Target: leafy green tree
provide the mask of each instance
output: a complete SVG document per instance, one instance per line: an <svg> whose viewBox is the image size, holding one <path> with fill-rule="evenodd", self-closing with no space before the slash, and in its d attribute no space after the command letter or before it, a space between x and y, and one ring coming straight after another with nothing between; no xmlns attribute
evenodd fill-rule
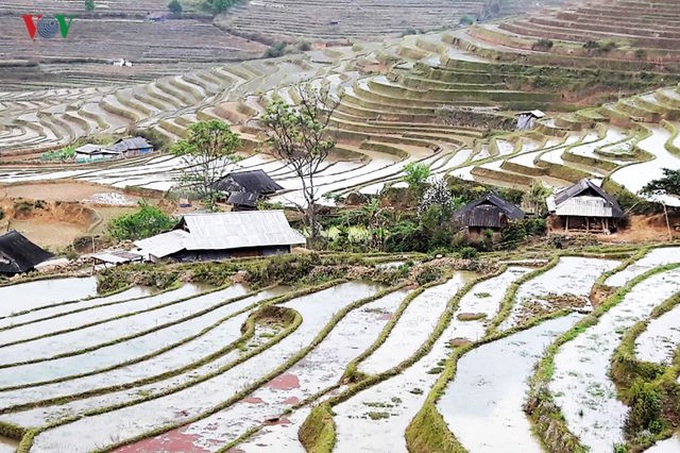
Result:
<svg viewBox="0 0 680 453"><path fill-rule="evenodd" d="M95 10L96 9L96 5L94 0L85 0L84 4L85 8L86 11L91 12Z"/></svg>
<svg viewBox="0 0 680 453"><path fill-rule="evenodd" d="M236 0L204 0L204 8L210 10L214 14L220 14L225 12L232 6L236 3Z"/></svg>
<svg viewBox="0 0 680 453"><path fill-rule="evenodd" d="M242 144L238 135L231 130L228 124L219 120L210 120L195 123L190 126L188 136L173 145L170 149L170 153L182 159L184 164L179 180L180 187L196 194L210 205L214 204L215 184L223 175L226 166L237 162L240 158L235 154Z"/></svg>
<svg viewBox="0 0 680 453"><path fill-rule="evenodd" d="M649 182L640 192L647 195L663 195L680 196L680 170L674 170L666 168L663 171L664 175L663 177Z"/></svg>
<svg viewBox="0 0 680 453"><path fill-rule="evenodd" d="M294 106L279 100L270 102L260 120L268 137L268 143L276 156L290 167L300 180L305 204L297 206L303 211L311 232L310 237L313 246L316 242L320 231L317 213L318 194L314 178L327 158L330 152L335 146L336 141L329 131L329 126L332 114L340 103L339 99L333 96L327 87L315 88L310 85L299 85L297 90L300 103Z"/></svg>
<svg viewBox="0 0 680 453"><path fill-rule="evenodd" d="M419 199L423 192L424 192L425 186L430 175L430 169L427 165L420 163L416 163L410 162L404 168L404 173L403 180L409 185L409 189L413 191Z"/></svg>
<svg viewBox="0 0 680 453"><path fill-rule="evenodd" d="M168 3L168 8L171 13L175 15L181 15L183 11L183 8L179 0L171 0L169 4Z"/></svg>
<svg viewBox="0 0 680 453"><path fill-rule="evenodd" d="M136 240L146 238L161 233L170 229L175 226L176 220L166 214L159 208L151 205L144 201L141 201L137 212L120 216L111 220L108 227L109 233L112 237L118 240Z"/></svg>
<svg viewBox="0 0 680 453"><path fill-rule="evenodd" d="M523 199L524 204L537 216L541 216L547 212L546 198L551 194L551 189L544 186L540 181L535 181L531 184L529 192L525 193Z"/></svg>

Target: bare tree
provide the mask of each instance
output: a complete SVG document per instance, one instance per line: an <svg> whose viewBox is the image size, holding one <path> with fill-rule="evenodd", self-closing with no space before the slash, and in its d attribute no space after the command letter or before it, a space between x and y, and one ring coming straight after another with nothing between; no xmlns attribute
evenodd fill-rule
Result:
<svg viewBox="0 0 680 453"><path fill-rule="evenodd" d="M319 226L317 218L317 209L318 193L314 178L327 158L329 153L335 146L336 140L329 130L331 117L341 100L332 94L327 86L317 88L308 84L298 85L297 90L300 101L297 105L291 105L279 100L270 102L261 120L266 129L268 141L275 155L289 166L300 179L305 203L301 208L310 229L310 238L313 246L319 237Z"/></svg>

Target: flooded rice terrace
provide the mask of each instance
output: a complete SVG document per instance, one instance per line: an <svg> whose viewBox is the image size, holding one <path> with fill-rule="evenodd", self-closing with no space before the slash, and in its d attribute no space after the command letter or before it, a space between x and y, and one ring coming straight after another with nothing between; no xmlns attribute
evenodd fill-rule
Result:
<svg viewBox="0 0 680 453"><path fill-rule="evenodd" d="M491 276L459 271L426 287L393 287L353 281L295 295L293 288L278 286L258 291L240 284L219 288L187 283L162 291L133 286L112 294L96 294L96 278L68 278L34 281L0 287L0 433L0 453L16 452L26 428L33 428L26 452L302 452L316 448L306 431L309 425L333 427L332 452L417 452L406 430L427 429L414 423L425 409L439 414L446 432L444 443L453 441L470 452L546 451L523 408L533 372L550 345L596 308L588 299L596 280L621 265L605 282L627 291L593 323L557 349L549 389L572 434L593 451L611 451L612 444L625 441L623 425L629 412L610 379L610 358L624 335L637 321L647 321L646 328L633 341L636 359L672 368L680 340L680 305L652 318L653 309L680 291L680 271L671 267L680 257L668 248L654 250L627 266L616 260L564 256L554 266L549 262L504 267ZM660 453L680 450L677 438L669 438L648 450ZM319 420L314 407L328 405L330 418ZM565 305L554 302L562 296L582 301ZM655 268L671 264L669 270L655 274ZM470 348L456 359L458 348Z"/></svg>

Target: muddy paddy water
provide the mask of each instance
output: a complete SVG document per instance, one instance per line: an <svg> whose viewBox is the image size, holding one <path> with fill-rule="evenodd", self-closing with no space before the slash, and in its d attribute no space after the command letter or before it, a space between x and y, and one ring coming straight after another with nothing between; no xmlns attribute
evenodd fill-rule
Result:
<svg viewBox="0 0 680 453"><path fill-rule="evenodd" d="M601 274L616 267L619 261L578 257L562 257L555 267L522 284L516 293L514 305L510 316L501 325L501 330L506 330L524 323L536 315L542 315L560 310L565 303L570 309L577 305L587 309L591 308L588 298L593 285Z"/></svg>
<svg viewBox="0 0 680 453"><path fill-rule="evenodd" d="M680 343L680 306L676 306L675 308L656 319L650 321L645 331L636 339L635 350L638 359L659 364L670 365Z"/></svg>
<svg viewBox="0 0 680 453"><path fill-rule="evenodd" d="M528 387L527 381L547 346L576 323L583 315L573 314L565 317L546 321L532 328L479 347L465 354L458 362L456 375L437 404L437 408L460 443L471 453L496 453L508 450L508 446L512 446L514 451L542 453L541 442L533 437L530 424L522 409Z"/></svg>
<svg viewBox="0 0 680 453"><path fill-rule="evenodd" d="M648 453L676 453L680 452L680 433L676 433L675 435L667 439L658 442L653 446L645 451Z"/></svg>
<svg viewBox="0 0 680 453"><path fill-rule="evenodd" d="M626 284L634 278L650 270L655 267L662 266L668 264L680 262L680 247L663 247L651 250L643 257L619 272L609 277L604 283L609 286L622 286Z"/></svg>
<svg viewBox="0 0 680 453"><path fill-rule="evenodd" d="M549 387L556 403L561 409L570 431L579 437L582 444L595 452L611 451L612 445L623 442L623 426L629 408L618 400L615 386L609 377L610 358L626 330L649 315L653 308L680 291L680 270L673 270L654 275L634 287L624 296L623 300L600 317L597 324L587 329L572 340L561 346L554 359L554 375Z"/></svg>
<svg viewBox="0 0 680 453"><path fill-rule="evenodd" d="M19 445L19 441L12 439L6 437L0 436L0 453L15 453Z"/></svg>
<svg viewBox="0 0 680 453"><path fill-rule="evenodd" d="M413 299L398 321L386 341L372 355L359 365L359 371L370 374L377 374L397 365L415 352L428 337L444 312L449 301L464 284L474 278L474 274L467 272L456 272L453 277L443 284L426 289L418 296Z"/></svg>
<svg viewBox="0 0 680 453"><path fill-rule="evenodd" d="M379 290L376 286L359 283L345 283L327 290L294 299L281 305L299 312L303 319L302 324L284 339L261 353L217 375L177 392L132 406L97 415L88 416L69 424L45 431L35 438L32 451L37 452L57 451L86 452L111 446L118 440L130 439L160 427L185 422L194 417L202 418L209 411L221 402L227 401L238 392L250 387L260 378L275 370L312 341L336 313L354 301L373 295ZM142 451L157 452L165 449L166 439L174 448L169 451L196 451L201 449L183 450L179 447L191 446L191 441L194 437L175 430L133 445L120 451Z"/></svg>
<svg viewBox="0 0 680 453"><path fill-rule="evenodd" d="M74 278L42 280L0 287L0 319L21 312L68 301L74 301L97 295L97 283L94 277L87 278Z"/></svg>

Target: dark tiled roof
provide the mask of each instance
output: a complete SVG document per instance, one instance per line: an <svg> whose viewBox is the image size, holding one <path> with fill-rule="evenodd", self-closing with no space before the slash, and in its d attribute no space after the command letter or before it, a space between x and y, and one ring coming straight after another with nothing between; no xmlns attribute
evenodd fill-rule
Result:
<svg viewBox="0 0 680 453"><path fill-rule="evenodd" d="M271 194L283 188L273 180L263 171L258 169L258 170L235 172L228 174L216 183L216 189L225 192L247 192L261 194Z"/></svg>
<svg viewBox="0 0 680 453"><path fill-rule="evenodd" d="M623 211L615 199L601 188L587 179L582 179L577 183L567 188L556 193L554 197L555 206L557 206L572 198L585 195L599 197L607 201L612 207L612 213L613 217L623 217Z"/></svg>
<svg viewBox="0 0 680 453"><path fill-rule="evenodd" d="M227 201L227 203L237 206L252 208L257 208L257 202L259 198L259 194L255 193L247 192L232 192Z"/></svg>
<svg viewBox="0 0 680 453"><path fill-rule="evenodd" d="M477 227L498 228L502 226L502 218L513 219L520 219L524 218L524 212L516 206L493 193L490 193L485 196L473 201L454 213L454 221L462 226L471 227Z"/></svg>
<svg viewBox="0 0 680 453"><path fill-rule="evenodd" d="M31 270L37 265L53 257L54 256L33 243L16 231L10 231L0 237L0 274L9 274L11 275L25 272Z"/></svg>

